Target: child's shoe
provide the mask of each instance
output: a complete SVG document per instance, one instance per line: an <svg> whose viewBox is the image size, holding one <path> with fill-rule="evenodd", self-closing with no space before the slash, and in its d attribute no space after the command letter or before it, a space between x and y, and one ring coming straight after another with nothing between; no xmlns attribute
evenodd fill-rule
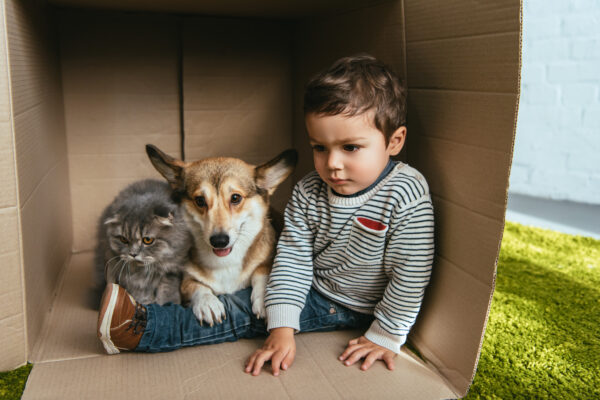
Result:
<svg viewBox="0 0 600 400"><path fill-rule="evenodd" d="M115 283L107 285L101 300L97 332L99 338L108 354L116 354L123 350L132 350L136 348L140 341L145 328L147 320L145 307L135 301L133 297L124 289Z"/></svg>

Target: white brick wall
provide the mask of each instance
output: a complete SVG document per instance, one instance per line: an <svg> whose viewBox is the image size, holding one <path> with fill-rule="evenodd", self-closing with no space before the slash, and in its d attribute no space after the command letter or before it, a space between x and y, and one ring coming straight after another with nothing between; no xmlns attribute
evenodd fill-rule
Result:
<svg viewBox="0 0 600 400"><path fill-rule="evenodd" d="M523 55L521 96L514 157L510 180L510 192L538 197L595 204L600 204L600 0L524 0L523 29Z"/></svg>

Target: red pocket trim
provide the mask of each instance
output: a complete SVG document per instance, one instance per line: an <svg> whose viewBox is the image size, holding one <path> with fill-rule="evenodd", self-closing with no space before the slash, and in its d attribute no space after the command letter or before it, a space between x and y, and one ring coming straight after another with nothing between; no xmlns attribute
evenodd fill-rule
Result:
<svg viewBox="0 0 600 400"><path fill-rule="evenodd" d="M362 217L358 217L357 219L359 223L368 228L374 230L378 231L382 231L386 229L388 227L382 223L378 221Z"/></svg>

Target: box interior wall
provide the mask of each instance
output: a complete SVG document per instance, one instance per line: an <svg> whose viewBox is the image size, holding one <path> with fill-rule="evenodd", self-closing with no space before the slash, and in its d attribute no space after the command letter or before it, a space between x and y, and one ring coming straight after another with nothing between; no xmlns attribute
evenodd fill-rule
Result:
<svg viewBox="0 0 600 400"><path fill-rule="evenodd" d="M99 2L65 1L49 5L39 1L6 0L3 4L7 40L10 114L4 117L12 133L16 175L5 180L14 188L3 201L10 206L0 217L16 238L1 255L11 260L14 291L24 298L25 310L0 323L3 332L10 321L14 334L8 340L12 360L49 361L46 341L59 311L51 309L76 268L91 268L72 261L94 249L97 219L104 206L128 183L146 177L160 178L148 161L143 146L149 142L180 158L182 145L187 161L217 155L236 156L256 165L265 162L286 148L296 147L301 159L293 180L279 188L273 204L281 210L293 184L311 169L311 154L307 143L302 114L302 86L310 76L339 57L367 51L390 65L408 84L408 139L402 158L425 174L432 193L436 216L436 255L434 272L419 319L410 336L412 344L455 394L465 394L474 374L494 284L495 268L503 227L519 85L520 2L509 1L486 4L405 1L333 2L327 8L320 2L291 2L281 7L264 0L255 10L246 9L242 2L225 2L230 8L207 1L204 9L195 2L157 2L149 9L131 0L118 7L135 11L62 8L65 3L97 6ZM89 279L80 270L79 279ZM78 358L76 349L68 357Z"/></svg>

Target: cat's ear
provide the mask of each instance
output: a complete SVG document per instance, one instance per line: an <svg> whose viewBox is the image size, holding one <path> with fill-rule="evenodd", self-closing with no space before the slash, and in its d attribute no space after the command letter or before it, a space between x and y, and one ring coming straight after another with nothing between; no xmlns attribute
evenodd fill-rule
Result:
<svg viewBox="0 0 600 400"><path fill-rule="evenodd" d="M120 216L117 214L114 215L108 218L104 221L104 225L109 225L116 224L120 223Z"/></svg>
<svg viewBox="0 0 600 400"><path fill-rule="evenodd" d="M163 226L167 226L169 227L173 226L173 223L174 217L172 213L169 213L167 217L157 216L155 218L158 223Z"/></svg>
<svg viewBox="0 0 600 400"><path fill-rule="evenodd" d="M146 148L147 154L151 162L156 169L168 182L175 191L184 191L183 172L184 162L176 159L163 152L153 145L147 143Z"/></svg>

